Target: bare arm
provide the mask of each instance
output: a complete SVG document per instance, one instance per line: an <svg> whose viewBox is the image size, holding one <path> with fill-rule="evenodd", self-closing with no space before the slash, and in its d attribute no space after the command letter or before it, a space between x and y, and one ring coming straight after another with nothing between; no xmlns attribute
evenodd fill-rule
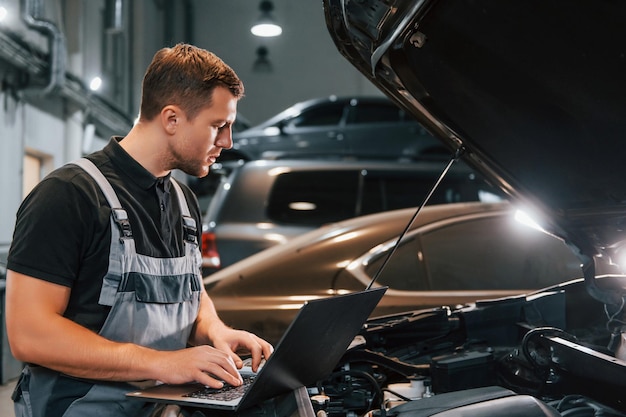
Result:
<svg viewBox="0 0 626 417"><path fill-rule="evenodd" d="M195 345L210 344L230 355L239 369L242 365L242 360L235 352L241 348L249 351L252 356L252 369L256 371L263 358L268 358L273 351L273 347L268 342L249 332L233 329L225 325L219 317L212 301L203 287L200 305L200 311L197 319L190 339L190 343Z"/></svg>
<svg viewBox="0 0 626 417"><path fill-rule="evenodd" d="M77 377L103 380L124 381L158 380L168 383L180 383L196 381L214 387L223 385L217 378L238 386L240 379L231 355L210 346L202 346L174 351L158 351L130 343L112 342L62 316L71 294L69 288L34 278L8 270L7 275L6 300L6 315L7 329L11 350L17 360L36 364Z"/></svg>

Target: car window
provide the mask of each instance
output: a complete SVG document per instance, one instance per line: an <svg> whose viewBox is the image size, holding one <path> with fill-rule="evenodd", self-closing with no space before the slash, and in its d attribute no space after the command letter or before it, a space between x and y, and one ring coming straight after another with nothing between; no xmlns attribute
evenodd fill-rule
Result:
<svg viewBox="0 0 626 417"><path fill-rule="evenodd" d="M268 199L267 216L270 220L283 224L316 226L357 216L395 209L420 206L438 177L434 174L419 172L406 172L379 170L352 170L346 171L330 170L332 171L289 172L281 174L276 178ZM472 180L470 176L447 177L431 197L428 204L438 204L465 201L480 201L479 189L491 189L483 182Z"/></svg>
<svg viewBox="0 0 626 417"><path fill-rule="evenodd" d="M376 103L358 103L358 105L349 107L349 112L347 120L347 124L360 124L386 122L398 122L402 120L402 112L398 107L392 104Z"/></svg>
<svg viewBox="0 0 626 417"><path fill-rule="evenodd" d="M435 182L436 178L412 176L402 176L397 173L373 172L369 172L364 176L363 185L363 193L360 214L369 214L399 208L403 208L417 206L421 204L428 192Z"/></svg>
<svg viewBox="0 0 626 417"><path fill-rule="evenodd" d="M426 197L437 180L437 175L426 173L405 173L389 171L364 171L362 204L360 214L366 214L395 209L419 206ZM430 198L427 204L438 204L473 201L482 201L478 191L482 190L494 192L484 181L479 180L473 175L446 177L438 187Z"/></svg>
<svg viewBox="0 0 626 417"><path fill-rule="evenodd" d="M412 291L426 291L430 289L427 274L425 270L425 265L417 255L419 251L416 246L417 241L414 238L407 236L398 247L384 268L377 280L379 284L390 287L395 290ZM388 252L384 252L382 256L379 256L365 268L367 273L372 278L376 276L378 271L383 263Z"/></svg>
<svg viewBox="0 0 626 417"><path fill-rule="evenodd" d="M315 172L299 172L283 173L276 178L268 199L267 214L268 218L278 223L315 226L352 217L354 216L357 197L359 171L317 171Z"/></svg>
<svg viewBox="0 0 626 417"><path fill-rule="evenodd" d="M425 261L432 280L431 285L434 290L475 289L501 288L505 289L540 288L579 277L581 273L579 266L580 262L561 240L534 229L514 220L512 216L505 216L458 223L421 236Z"/></svg>
<svg viewBox="0 0 626 417"><path fill-rule="evenodd" d="M343 103L333 103L322 106L311 108L304 111L286 122L286 127L302 127L315 126L338 125L343 117L344 107Z"/></svg>
<svg viewBox="0 0 626 417"><path fill-rule="evenodd" d="M578 258L558 239L517 222L510 216L499 216L459 222L411 237L411 244L401 245L378 280L380 284L396 289L414 291L428 289L436 291L504 289L531 289L547 287L567 280L579 278L581 274ZM366 271L372 277L383 262L382 257L369 265Z"/></svg>

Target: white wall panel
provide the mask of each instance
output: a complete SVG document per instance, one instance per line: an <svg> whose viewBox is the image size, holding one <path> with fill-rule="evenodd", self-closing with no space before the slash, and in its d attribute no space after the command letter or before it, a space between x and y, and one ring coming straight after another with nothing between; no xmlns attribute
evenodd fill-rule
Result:
<svg viewBox="0 0 626 417"><path fill-rule="evenodd" d="M22 145L23 119L22 115L23 109L18 103L0 91L0 209L0 250L11 241L15 219L15 213L22 198L22 161L23 149Z"/></svg>

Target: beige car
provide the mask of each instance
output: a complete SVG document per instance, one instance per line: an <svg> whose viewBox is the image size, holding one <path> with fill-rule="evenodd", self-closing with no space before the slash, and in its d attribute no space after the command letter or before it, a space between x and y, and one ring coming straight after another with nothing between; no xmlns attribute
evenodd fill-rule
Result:
<svg viewBox="0 0 626 417"><path fill-rule="evenodd" d="M383 315L421 308L458 305L482 299L504 297L578 278L582 275L578 260L562 241L515 220L516 208L505 202L492 204L482 203L458 203L430 206L424 208L374 284L390 286L373 315ZM360 290L368 286L416 210L403 209L355 218L323 227L251 256L205 278L204 282L222 318L232 326L253 331L273 342L277 341L302 305L307 300Z"/></svg>

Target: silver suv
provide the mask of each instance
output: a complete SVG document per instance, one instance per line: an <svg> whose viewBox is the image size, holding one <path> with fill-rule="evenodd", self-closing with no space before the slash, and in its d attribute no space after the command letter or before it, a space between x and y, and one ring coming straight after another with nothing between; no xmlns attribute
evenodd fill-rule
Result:
<svg viewBox="0 0 626 417"><path fill-rule="evenodd" d="M318 98L297 103L261 124L233 134L233 148L223 152L220 161L239 159L273 159L329 157L334 158L367 158L401 160L417 160L451 155L443 143L432 136L409 114L385 97L332 97Z"/></svg>
<svg viewBox="0 0 626 417"><path fill-rule="evenodd" d="M322 225L362 215L395 209L419 206L445 167L445 163L437 161L414 163L371 161L281 160L257 160L248 162L222 163L220 181L207 209L203 223L203 271L205 275L274 245L279 244ZM477 177L475 173L459 162L451 169L430 200L429 204L475 201L492 201L500 199L493 188ZM214 181L219 171L214 171L209 181Z"/></svg>

